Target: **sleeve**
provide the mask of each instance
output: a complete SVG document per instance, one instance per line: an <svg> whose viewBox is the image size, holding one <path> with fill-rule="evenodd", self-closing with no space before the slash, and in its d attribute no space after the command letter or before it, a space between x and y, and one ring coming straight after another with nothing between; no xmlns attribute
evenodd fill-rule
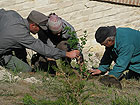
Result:
<svg viewBox="0 0 140 105"><path fill-rule="evenodd" d="M116 63L113 68L109 73L109 75L113 75L118 78L119 78L119 77L127 67L130 61L134 50L134 46L132 45L123 45L118 49L119 53L118 51L118 57L116 61Z"/></svg>
<svg viewBox="0 0 140 105"><path fill-rule="evenodd" d="M29 48L47 57L54 58L54 59L58 59L62 57L65 57L66 53L65 51L60 50L56 48L51 47L44 44L43 43L41 40L32 38L33 37L27 37L26 39L21 41L21 44L28 48Z"/></svg>
<svg viewBox="0 0 140 105"><path fill-rule="evenodd" d="M109 70L109 68L113 60L111 56L112 50L113 49L107 48L106 49L103 56L99 65L99 68L97 68L103 72L107 72L105 71Z"/></svg>
<svg viewBox="0 0 140 105"><path fill-rule="evenodd" d="M18 35L18 39L19 37L18 43L24 46L37 52L47 57L54 58L54 59L58 59L62 57L65 57L66 56L66 52L59 49L48 46L43 43L40 39L35 39L31 34L30 36L30 32L25 28L27 27L23 27L17 32L19 32Z"/></svg>

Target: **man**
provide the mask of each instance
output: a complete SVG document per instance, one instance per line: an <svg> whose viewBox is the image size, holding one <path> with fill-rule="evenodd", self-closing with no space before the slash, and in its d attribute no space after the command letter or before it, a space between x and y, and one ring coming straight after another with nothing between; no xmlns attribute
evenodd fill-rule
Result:
<svg viewBox="0 0 140 105"><path fill-rule="evenodd" d="M95 34L95 38L97 42L106 47L104 54L99 65L99 68L97 69L90 70L91 74L94 75L100 74L109 70L110 64L111 66L112 61L115 61L115 64L112 70L109 71L108 78L112 78L112 76L117 79L120 80L122 77L122 75L125 70L129 70L129 75L127 75L127 79L135 77L136 78L138 78L140 75L140 41L137 39L140 39L140 31L135 30L130 28L117 28L114 26L108 26L106 27L99 27L96 32ZM104 81L106 81L105 78Z"/></svg>
<svg viewBox="0 0 140 105"><path fill-rule="evenodd" d="M13 56L12 55L11 51L15 50L13 49L18 49L27 48L31 49L47 57L53 58L54 59L58 59L62 57L66 57L73 58L77 57L79 55L79 51L78 50L74 50L69 52L63 51L59 49L50 47L44 44L41 40L37 39L35 39L31 34L30 36L30 32L34 34L36 34L41 28L45 29L47 27L43 25L40 23L46 21L46 17L38 16L36 18L32 18L32 20L28 19L23 19L16 11L10 10L7 11L3 9L0 9L0 41L0 63L1 65L9 69L19 71L31 71L32 69L29 65L18 59L17 57Z"/></svg>
<svg viewBox="0 0 140 105"><path fill-rule="evenodd" d="M47 18L47 24L46 22L47 29L41 29L38 33L38 38L42 41L49 46L56 48L58 48L64 51L71 51L73 49L79 49L80 51L80 45L78 44L78 40L75 30L72 25L71 25L67 22L61 18L56 15L55 13L51 13L48 17L47 15L48 20ZM50 66L49 65L49 70L51 73L55 73L55 69L54 71L53 68L54 65L57 66L55 61L51 59L45 57L41 54L37 53L39 54L33 56L32 59L32 65L35 65L36 67L44 70L47 71L48 67L48 63ZM32 11L28 17L29 19L31 14L33 16L41 15L45 16L45 15L41 13L36 11ZM76 42L71 46L69 45L73 42L69 42L69 38L70 39L72 38L72 34L74 38L75 37ZM71 59L67 58L64 58L63 56L62 60L67 62L65 63L70 63ZM82 58L78 58L82 61L80 62L83 62L83 56L80 57Z"/></svg>

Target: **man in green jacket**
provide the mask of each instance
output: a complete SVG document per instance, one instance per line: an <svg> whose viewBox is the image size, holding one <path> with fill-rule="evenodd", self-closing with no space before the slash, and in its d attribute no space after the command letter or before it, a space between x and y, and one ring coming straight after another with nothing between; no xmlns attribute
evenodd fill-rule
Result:
<svg viewBox="0 0 140 105"><path fill-rule="evenodd" d="M79 53L79 51L78 50L74 50L69 52L63 51L57 48L55 48L45 45L41 40L37 39L35 39L31 34L30 36L30 32L34 34L38 33L38 32L41 28L43 29L47 28L46 25L42 24L42 22L46 22L46 16L36 16L36 18L32 17L32 20L28 19L23 19L17 12L12 10L8 10L0 9L0 41L0 65L12 70L23 71L31 71L31 67L16 57L11 55L13 54L10 52L15 50L13 49L19 49L26 48L31 49L47 57L55 59L60 59L58 58L64 57L73 58L78 57Z"/></svg>
<svg viewBox="0 0 140 105"><path fill-rule="evenodd" d="M115 63L115 64L112 70L110 70L108 76L112 75L117 79L119 80L120 79L122 75L125 70L129 70L129 72L127 76L126 77L127 79L135 77L137 80L140 75L140 40L139 42L140 36L140 31L129 28L117 28L114 26L108 26L106 27L99 27L96 32L95 34L95 38L97 42L106 47L104 54L99 65L99 68L97 69L90 70L91 74L94 75L100 74L109 70L109 68L113 60Z"/></svg>

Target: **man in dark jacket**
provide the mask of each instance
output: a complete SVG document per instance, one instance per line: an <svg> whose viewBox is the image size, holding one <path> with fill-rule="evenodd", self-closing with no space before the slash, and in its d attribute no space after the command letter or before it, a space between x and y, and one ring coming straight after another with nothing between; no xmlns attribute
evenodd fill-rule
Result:
<svg viewBox="0 0 140 105"><path fill-rule="evenodd" d="M117 28L114 26L110 26L106 27L99 27L96 32L95 34L95 38L97 42L106 47L104 54L99 65L99 68L97 69L91 70L91 74L93 75L100 74L109 70L110 64L111 66L112 61L115 61L115 64L112 70L110 70L108 76L112 75L119 80L120 78L121 80L122 75L125 70L129 70L129 72L126 78L134 78L132 77L138 78L140 75L140 41L137 39L140 39L140 31L129 28Z"/></svg>
<svg viewBox="0 0 140 105"><path fill-rule="evenodd" d="M56 48L58 48L64 51L70 51L74 49L76 49L80 50L80 45L79 45L77 36L75 30L72 25L71 25L67 22L61 18L56 15L55 13L51 13L48 17L47 15L47 25L46 23L47 29L41 29L38 33L38 38L44 43L49 46ZM32 65L36 65L34 66L43 70L47 71L48 67L47 65L49 64L49 70L51 73L55 73L55 72L52 67L55 65L56 66L57 66L55 61L45 57L41 54L37 53L37 54L33 56L31 62L32 60ZM29 19L31 14L32 15L36 16L35 14L41 15L45 15L43 14L37 13L37 11L32 11L28 17ZM64 58L63 56L62 61L63 59L66 63L70 63L71 59L69 58ZM83 58L82 53L79 59L79 62L83 62ZM70 42L69 39L70 41L73 36L76 41L75 42L75 43Z"/></svg>
<svg viewBox="0 0 140 105"><path fill-rule="evenodd" d="M46 25L42 24L42 22L46 22L46 16L36 16L35 18L31 16L32 18L32 20L28 19L23 19L16 11L10 10L7 11L3 9L0 9L0 34L1 32L0 37L1 41L0 42L0 64L5 67L12 70L27 71L31 71L31 67L22 61L17 58L18 57L12 56L11 50L12 51L15 49L28 48L33 50L47 57L55 59L60 59L58 58L65 57L74 58L78 56L79 55L79 51L78 50L74 50L69 52L63 51L59 49L48 46L44 44L41 40L37 39L35 39L31 34L30 36L30 32L34 34L36 34L42 27L42 29L46 29L47 28Z"/></svg>

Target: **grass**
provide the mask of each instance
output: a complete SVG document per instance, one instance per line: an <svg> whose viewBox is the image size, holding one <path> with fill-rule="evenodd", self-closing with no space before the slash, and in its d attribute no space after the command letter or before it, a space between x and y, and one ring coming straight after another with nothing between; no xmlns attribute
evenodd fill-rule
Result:
<svg viewBox="0 0 140 105"><path fill-rule="evenodd" d="M122 91L116 88L109 88L101 84L98 80L99 77L94 77L91 79L84 81L86 80L80 80L81 82L77 83L76 81L80 81L79 80L78 78L72 77L75 79L72 79L71 83L74 82L74 89L72 88L62 80L65 79L61 76L54 77L50 77L47 80L48 76L42 73L39 72L31 76L35 76L37 78L43 79L43 80L42 84L33 84L21 82L10 83L4 82L0 83L0 98L1 104L6 105L10 104L11 105L140 105L140 100L139 102L140 97L139 93L140 87L139 89L140 85L139 81L131 80L124 80L122 81L123 87Z"/></svg>
<svg viewBox="0 0 140 105"><path fill-rule="evenodd" d="M19 81L7 82L6 81L0 82L0 101L2 105L140 105L140 93L139 95L140 87L140 82L133 79L131 80L127 80L123 79L121 82L123 89L121 90L114 87L107 87L100 83L98 80L100 78L99 76L95 76L89 79L84 78L77 76L69 66L63 67L65 66L60 65L60 67L57 71L59 75L52 77L47 73L42 71L39 71L33 74L25 73L17 73L17 75L23 79L29 77L34 77L39 80L43 82L41 83L34 84L30 83L27 83L23 81Z"/></svg>
<svg viewBox="0 0 140 105"><path fill-rule="evenodd" d="M139 105L138 99L134 97L134 99L132 101L130 98L123 96L119 97L117 96L116 95L114 100L112 100L112 105Z"/></svg>
<svg viewBox="0 0 140 105"><path fill-rule="evenodd" d="M39 102L49 103L49 105L138 105L140 104L138 99L139 99L140 96L135 94L132 93L134 92L130 92L129 88L125 87L123 90L115 89L117 88L112 88L104 87L106 86L99 84L97 78L96 80L92 80L86 81L86 87L84 89L84 94L82 94L82 98L88 94L87 98L85 97L86 103L78 103L74 100L69 101L68 98L69 97L63 97L64 94L68 94L63 90L65 90L64 88L65 86L53 83L49 85L51 86L47 88L50 88L51 90L51 91L45 87L43 85L43 87L41 90L39 87L38 90L39 88L41 92L42 89L46 92L47 92L47 97L41 98L41 95L40 98L33 98L36 99L36 103ZM39 104L39 103L36 105L45 105L43 104ZM29 99L26 100L30 100L30 97ZM129 81L130 83L132 82L130 81ZM55 87L56 85L57 87L57 88ZM74 99L73 96L72 99ZM69 96L71 96L70 94ZM48 105L47 103L46 105ZM128 93L129 92L131 93ZM25 99L25 96L24 97ZM75 103L72 103L73 102Z"/></svg>

